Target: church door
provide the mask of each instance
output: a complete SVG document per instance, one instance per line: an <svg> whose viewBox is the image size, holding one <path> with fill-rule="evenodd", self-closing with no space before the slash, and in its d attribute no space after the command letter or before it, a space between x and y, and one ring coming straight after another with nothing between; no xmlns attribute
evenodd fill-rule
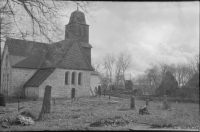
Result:
<svg viewBox="0 0 200 132"><path fill-rule="evenodd" d="M71 99L75 98L75 88L72 88L71 93Z"/></svg>

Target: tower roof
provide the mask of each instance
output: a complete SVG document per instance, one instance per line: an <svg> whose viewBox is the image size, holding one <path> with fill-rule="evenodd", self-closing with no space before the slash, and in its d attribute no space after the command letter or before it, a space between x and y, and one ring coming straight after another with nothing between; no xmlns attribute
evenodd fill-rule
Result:
<svg viewBox="0 0 200 132"><path fill-rule="evenodd" d="M74 23L86 24L85 15L81 10L80 12L77 6L77 10L71 13L70 19L69 23L73 23L76 22Z"/></svg>

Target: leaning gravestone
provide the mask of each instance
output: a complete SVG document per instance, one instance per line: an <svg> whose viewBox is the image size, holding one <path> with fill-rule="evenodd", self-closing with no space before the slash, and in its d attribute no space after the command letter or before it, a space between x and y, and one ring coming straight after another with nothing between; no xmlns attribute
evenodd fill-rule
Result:
<svg viewBox="0 0 200 132"><path fill-rule="evenodd" d="M48 85L45 87L45 89L43 101L42 109L39 115L39 119L41 119L43 115L43 114L48 113L50 113L50 106L51 102L50 104L51 93L51 89L52 87Z"/></svg>

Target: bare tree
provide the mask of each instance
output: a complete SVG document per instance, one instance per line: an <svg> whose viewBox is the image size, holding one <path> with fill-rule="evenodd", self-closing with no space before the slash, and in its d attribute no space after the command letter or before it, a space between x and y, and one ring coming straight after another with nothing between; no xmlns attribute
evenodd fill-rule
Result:
<svg viewBox="0 0 200 132"><path fill-rule="evenodd" d="M104 64L103 62L104 67L106 70L106 74L108 74L109 78L109 82L112 83L113 71L114 70L115 58L114 54L108 54L110 53L106 54L106 56L104 58Z"/></svg>
<svg viewBox="0 0 200 132"><path fill-rule="evenodd" d="M161 76L159 72L159 70L157 66L155 65L151 65L153 66L149 68L144 72L146 73L148 78L149 78L150 82L150 85L154 85L156 89L157 88L158 88L159 85L161 81L160 75Z"/></svg>
<svg viewBox="0 0 200 132"><path fill-rule="evenodd" d="M103 72L104 69L105 71L105 68L102 62L100 61L102 60L96 60L92 59L92 65L95 71L99 73L99 74Z"/></svg>
<svg viewBox="0 0 200 132"><path fill-rule="evenodd" d="M120 68L120 72L122 73L124 83L125 85L125 72L130 68L132 60L131 55L125 52L120 52L118 55L117 60L118 58L117 62L118 60L118 64L116 65L120 66L117 68Z"/></svg>
<svg viewBox="0 0 200 132"><path fill-rule="evenodd" d="M116 61L115 62L115 69L116 67L115 72L115 80L116 86L118 89L119 85L119 82L120 78L122 75L122 66L119 59Z"/></svg>
<svg viewBox="0 0 200 132"><path fill-rule="evenodd" d="M89 15L89 11L88 9L91 5L92 2L74 1L60 1L52 0L48 1L42 0L4 0L6 1L1 1L0 11L1 15L1 20L6 18L4 17L9 15L10 20L10 24L14 25L14 30L10 30L8 34L4 32L2 32L1 39L4 39L5 36L16 35L21 38L25 40L27 36L32 36L33 40L34 39L39 36L41 36L45 38L47 42L52 42L52 37L57 37L63 34L64 32L62 27L60 27L60 18L63 17L67 17L68 15L62 13L61 10L66 9L72 4L76 4L87 14L85 15ZM28 27L24 24L27 20L29 25ZM49 33L54 34L51 36L49 36ZM13 32L16 31L18 32Z"/></svg>

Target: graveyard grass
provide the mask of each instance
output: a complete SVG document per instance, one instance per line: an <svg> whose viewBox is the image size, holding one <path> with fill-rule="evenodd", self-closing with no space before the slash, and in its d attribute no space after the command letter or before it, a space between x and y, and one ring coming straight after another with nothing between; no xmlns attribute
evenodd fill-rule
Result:
<svg viewBox="0 0 200 132"><path fill-rule="evenodd" d="M172 109L168 110L162 110L160 107L162 106L162 102L158 102L150 101L148 108L150 115L139 115L139 108L145 105L144 101L135 100L136 110L130 110L130 99L125 99L121 98L113 97L109 100L108 96L104 97L102 96L100 101L99 97L87 97L79 98L79 100L73 102L69 99L56 99L54 106L51 100L51 113L43 115L43 120L35 121L35 124L28 126L13 126L9 128L1 129L7 131L12 131L14 130L19 131L42 130L127 130L130 128L135 128L139 126L142 127L139 129L145 129L146 126L158 126L167 125L174 129L198 129L200 120L199 115L199 104L189 103L172 103ZM126 126L120 126L90 127L89 125L94 122L104 118L113 118L117 116L119 116L128 120L129 124ZM25 101L20 103L20 106L25 106L21 111L27 110L31 112L35 117L38 117L42 107L42 99L37 101ZM13 116L19 114L15 109L15 112L4 114L0 114L0 118L5 118L12 115ZM7 107L12 108L17 108L17 101L12 103L7 103Z"/></svg>

